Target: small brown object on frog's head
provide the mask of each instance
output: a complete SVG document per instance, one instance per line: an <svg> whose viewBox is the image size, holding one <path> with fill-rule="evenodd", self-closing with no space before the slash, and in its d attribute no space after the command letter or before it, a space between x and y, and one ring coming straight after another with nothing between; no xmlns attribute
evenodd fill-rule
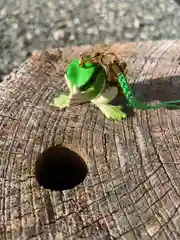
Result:
<svg viewBox="0 0 180 240"><path fill-rule="evenodd" d="M81 183L85 178L88 172L87 166L83 158L74 150L72 150L68 147L61 145L57 145L49 148L44 151L38 158L35 165L35 176L37 181L39 185L46 189L57 191L61 191L71 189Z"/></svg>

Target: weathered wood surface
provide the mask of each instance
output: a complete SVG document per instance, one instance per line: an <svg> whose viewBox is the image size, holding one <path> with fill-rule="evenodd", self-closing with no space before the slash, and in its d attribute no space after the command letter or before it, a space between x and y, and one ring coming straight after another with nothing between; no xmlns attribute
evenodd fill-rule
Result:
<svg viewBox="0 0 180 240"><path fill-rule="evenodd" d="M53 109L48 105L57 92L66 88L63 77L64 72L67 62L64 58L58 58L58 53L54 49L55 55L51 54L42 58L39 53L35 54L17 70L13 71L0 85L0 206L0 239L125 239L163 239L180 239L180 140L180 110L173 110L161 109L150 111L137 111L135 116L119 123L106 120L99 110L90 104L61 111ZM158 41L154 42L118 44L109 46L109 51L114 51L128 60L133 66L133 74L131 80L136 91L140 91L147 101L180 99L180 41ZM39 188L34 177L34 164L37 156L43 149L60 142L75 142L85 149L92 157L92 161L88 162L89 173L83 184L70 191L65 191L62 199L59 192L51 192ZM70 59L89 48L89 46L64 48L65 56ZM94 48L102 48L106 46L95 46Z"/></svg>

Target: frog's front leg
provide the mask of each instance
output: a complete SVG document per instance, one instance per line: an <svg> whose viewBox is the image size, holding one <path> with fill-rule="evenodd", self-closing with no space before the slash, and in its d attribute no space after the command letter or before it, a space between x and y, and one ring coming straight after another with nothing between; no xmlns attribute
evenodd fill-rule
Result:
<svg viewBox="0 0 180 240"><path fill-rule="evenodd" d="M107 88L98 98L91 100L92 103L96 105L107 118L111 120L119 121L127 117L127 115L122 111L122 107L120 106L114 106L108 103L110 102L117 96L118 92L118 88L114 86L111 86Z"/></svg>
<svg viewBox="0 0 180 240"><path fill-rule="evenodd" d="M78 91L78 92L71 91L69 94L69 95L63 93L61 94L57 97L53 99L53 103L50 104L50 105L58 108L61 109L68 107L75 106L82 104L88 103L91 100L85 96L87 95L81 93L81 92Z"/></svg>

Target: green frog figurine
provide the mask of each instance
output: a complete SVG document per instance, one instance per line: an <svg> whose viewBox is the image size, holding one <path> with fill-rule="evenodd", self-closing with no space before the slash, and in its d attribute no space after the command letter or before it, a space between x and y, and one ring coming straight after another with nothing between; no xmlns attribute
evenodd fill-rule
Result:
<svg viewBox="0 0 180 240"><path fill-rule="evenodd" d="M127 117L125 113L122 110L122 106L114 106L109 103L116 97L119 92L117 86L111 84L111 77L105 69L102 64L95 62L85 62L81 63L80 59L74 59L70 64L67 69L65 75L65 80L69 90L69 95L64 94L60 94L60 96L55 98L52 106L62 109L68 107L82 104L90 102L98 107L101 111L108 119L113 120L119 121Z"/></svg>

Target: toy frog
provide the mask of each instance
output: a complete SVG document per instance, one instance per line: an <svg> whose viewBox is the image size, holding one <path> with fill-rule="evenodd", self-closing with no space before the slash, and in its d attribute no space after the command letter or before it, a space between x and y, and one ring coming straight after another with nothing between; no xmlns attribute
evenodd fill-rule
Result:
<svg viewBox="0 0 180 240"><path fill-rule="evenodd" d="M130 106L134 109L143 109L141 110L156 109L162 107L176 108L180 108L180 100L173 101L161 102L155 105L147 104L137 99L127 81L126 72L127 74L127 65L125 61L119 61L116 55L112 53L97 53L92 56L86 55L84 59L81 54L80 59L75 59L71 62L66 71L65 76L65 80L69 90L69 94L60 94L60 96L55 98L53 103L50 105L57 107L61 109L68 107L86 103L90 102L98 107L107 119L119 121L127 117L126 113L122 111L123 106L115 106L109 103L120 93L125 96L129 106ZM105 63L105 57L107 61L108 54L113 56L112 60Z"/></svg>
<svg viewBox="0 0 180 240"><path fill-rule="evenodd" d="M126 114L122 110L122 106L114 106L109 103L117 96L118 92L118 87L111 83L115 78L111 77L106 71L102 64L96 62L92 62L92 57L90 62L83 61L81 57L81 59L74 59L67 68L65 76L65 80L69 90L69 95L62 94L58 97L54 99L54 103L52 105L61 109L68 107L90 102L98 107L102 112L108 119L116 120L120 120L126 118Z"/></svg>

